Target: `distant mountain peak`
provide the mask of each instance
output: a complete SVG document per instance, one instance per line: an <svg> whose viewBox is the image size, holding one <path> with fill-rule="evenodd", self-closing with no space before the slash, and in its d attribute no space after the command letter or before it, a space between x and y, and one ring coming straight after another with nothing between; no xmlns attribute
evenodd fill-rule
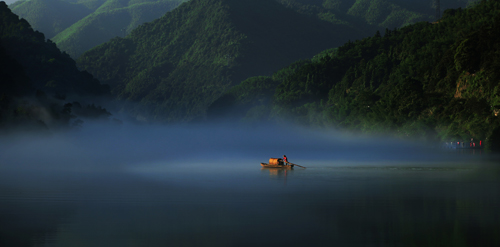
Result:
<svg viewBox="0 0 500 247"><path fill-rule="evenodd" d="M204 118L207 107L229 87L251 76L260 75L267 75L296 60L308 58L322 50L340 45L356 35L352 30L345 26L339 26L300 14L272 0L192 0L181 5L161 18L139 26L123 39L119 38L95 48L84 54L78 61L79 65L92 73L104 82L110 84L113 92L117 97L138 102L149 110L150 117L166 121L185 120Z"/></svg>

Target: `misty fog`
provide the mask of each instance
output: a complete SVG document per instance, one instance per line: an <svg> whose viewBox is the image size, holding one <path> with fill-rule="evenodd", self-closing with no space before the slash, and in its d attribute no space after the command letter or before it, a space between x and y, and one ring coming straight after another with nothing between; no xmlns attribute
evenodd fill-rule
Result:
<svg viewBox="0 0 500 247"><path fill-rule="evenodd" d="M214 163L220 161L237 163L243 160L250 160L258 166L260 162L267 162L268 158L287 156L299 165L299 160L310 166L338 166L340 162L410 162L451 161L455 158L439 148L439 143L419 143L380 137L369 137L324 130L314 130L290 126L269 126L251 127L228 123L224 124L193 125L173 125L169 126L124 124L119 126L102 124L86 124L81 130L70 132L56 133L46 136L19 135L0 138L0 154L2 158L2 168L8 170L10 166L27 169L86 169L111 170L157 162L165 162L165 166L175 163L181 163L187 165L191 162L200 161Z"/></svg>
<svg viewBox="0 0 500 247"><path fill-rule="evenodd" d="M416 243L426 235L426 229L439 220L443 239L458 227L467 236L471 234L466 216L473 214L485 236L485 243L491 243L488 233L496 233L499 216L494 209L498 207L498 175L476 171L485 166L482 153L463 153L441 149L437 145L411 142L388 138L359 136L333 131L307 129L294 126L272 125L252 127L229 123L197 125L117 125L85 123L79 131L60 132L49 135L9 135L0 138L0 244L7 246L221 246L289 246L322 245L334 242L349 246L373 244L392 246L408 242L403 227L412 227ZM289 161L307 167L288 170L262 169L259 163L283 156L289 157ZM455 201L473 201L481 203L469 208L455 207ZM374 238L371 234L385 233L393 234L390 238ZM275 233L274 228L289 233L286 237ZM439 219L434 215L447 215ZM20 244L27 240L32 244Z"/></svg>
<svg viewBox="0 0 500 247"><path fill-rule="evenodd" d="M88 185L97 176L111 176L122 181L132 178L157 179L190 186L234 186L240 182L230 177L243 180L247 173L252 174L261 170L260 163L267 163L270 158L280 158L286 154L290 162L306 167L308 172L320 172L328 169L361 168L368 172L374 172L366 168L377 168L420 169L425 168L456 169L482 159L481 153L460 155L440 148L438 144L412 142L388 138L360 136L329 130L313 130L295 126L273 125L248 127L235 123L215 124L165 125L136 125L127 123L120 125L86 123L83 128L77 131L57 132L50 135L14 135L0 137L0 183L7 187L35 187L39 189L44 186L50 189L57 187L69 189L67 183L77 184L90 194L101 192L100 186ZM215 177L218 182L207 182ZM111 183L101 187L114 187Z"/></svg>

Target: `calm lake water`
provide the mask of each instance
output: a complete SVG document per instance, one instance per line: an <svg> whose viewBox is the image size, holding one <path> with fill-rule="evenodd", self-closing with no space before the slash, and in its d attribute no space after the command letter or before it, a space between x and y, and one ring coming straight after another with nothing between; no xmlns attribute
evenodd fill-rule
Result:
<svg viewBox="0 0 500 247"><path fill-rule="evenodd" d="M357 138L330 132L314 132L295 129L269 128L264 129L156 127L125 127L114 129L96 127L87 131L42 137L12 137L0 139L0 246L282 246L500 246L500 168L481 152L459 152L434 149L419 145L375 138ZM262 169L259 163L287 154L290 161L308 167L289 170Z"/></svg>

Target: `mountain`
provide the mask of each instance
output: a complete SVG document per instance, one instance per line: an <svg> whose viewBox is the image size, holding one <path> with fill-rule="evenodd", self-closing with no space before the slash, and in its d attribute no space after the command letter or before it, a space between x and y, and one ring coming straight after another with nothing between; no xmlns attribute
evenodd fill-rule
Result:
<svg viewBox="0 0 500 247"><path fill-rule="evenodd" d="M300 14L274 1L266 0L194 0L184 3L161 18L149 23L141 25L124 38L116 38L85 53L77 61L78 65L91 73L104 83L109 84L115 97L141 103L134 111L148 118L163 121L187 121L204 118L207 107L229 87L251 76L260 75L267 75L296 60L309 57L324 49L337 46L351 38L359 37L357 30L345 26L333 24Z"/></svg>
<svg viewBox="0 0 500 247"><path fill-rule="evenodd" d="M186 0L48 0L20 0L10 5L12 11L25 19L37 30L43 33L57 44L63 50L75 58L79 57L83 52L116 36L123 37L140 24L151 21L160 17ZM345 25L365 33L371 33L377 30L391 29L420 21L434 21L435 9L431 1L396 0L272 0L277 1L299 12L336 24ZM464 7L475 0L441 0L441 9Z"/></svg>
<svg viewBox="0 0 500 247"><path fill-rule="evenodd" d="M485 140L490 147L500 145L500 70L500 2L491 0L480 2L466 9L450 9L445 11L442 19L434 23L422 22L387 32L383 37L380 33L354 42L349 42L337 48L323 51L312 58L291 64L270 76L253 77L230 89L215 101L208 110L210 118L221 117L235 118L244 121L262 122L266 120L292 122L307 125L335 127L339 129L372 133L389 133L404 137L414 137L432 140L454 141Z"/></svg>
<svg viewBox="0 0 500 247"><path fill-rule="evenodd" d="M60 49L70 54L73 58L77 58L84 52L91 48L107 41L116 36L123 36L139 25L145 22L151 21L162 16L167 12L176 7L185 0L70 0L21 0L9 6L13 12L25 19L37 30L43 33L49 38L57 44Z"/></svg>
<svg viewBox="0 0 500 247"><path fill-rule="evenodd" d="M90 6L88 7L84 5L63 0L20 0L8 6L16 14L22 18L26 19L35 30L43 33L48 38L53 38L58 33L62 31L94 11Z"/></svg>
<svg viewBox="0 0 500 247"><path fill-rule="evenodd" d="M398 28L410 24L422 21L434 21L436 18L436 7L432 1L400 0L277 0L286 6L292 8L301 13L316 16L320 19L334 23L348 25L366 29L370 27L370 31ZM440 10L452 8L465 7L476 0L440 0Z"/></svg>
<svg viewBox="0 0 500 247"><path fill-rule="evenodd" d="M8 5L13 3L17 1L18 0L4 0L4 2Z"/></svg>
<svg viewBox="0 0 500 247"><path fill-rule="evenodd" d="M29 124L37 126L41 128L55 126L69 126L72 119L79 115L83 117L92 115L96 117L109 114L106 110L93 103L110 97L109 87L101 84L87 72L80 72L77 68L75 62L67 54L61 53L53 42L47 41L42 33L33 30L27 21L12 13L4 2L0 2L0 115L0 127Z"/></svg>

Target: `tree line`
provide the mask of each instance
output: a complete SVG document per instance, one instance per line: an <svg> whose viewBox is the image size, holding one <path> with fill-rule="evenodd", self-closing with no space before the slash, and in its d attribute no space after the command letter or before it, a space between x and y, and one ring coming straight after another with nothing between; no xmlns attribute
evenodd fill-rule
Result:
<svg viewBox="0 0 500 247"><path fill-rule="evenodd" d="M337 48L323 51L311 59L299 61L278 71L271 76L250 78L222 95L209 109L210 116L237 116L244 121L289 121L305 125L322 126L369 133L390 133L399 136L436 140L467 140L474 138L492 143L498 137L500 100L499 82L500 50L500 4L496 1L482 1L466 9L452 9L445 11L443 17L435 22L423 22L393 30L386 29L384 33L376 32L374 36L347 43Z"/></svg>

